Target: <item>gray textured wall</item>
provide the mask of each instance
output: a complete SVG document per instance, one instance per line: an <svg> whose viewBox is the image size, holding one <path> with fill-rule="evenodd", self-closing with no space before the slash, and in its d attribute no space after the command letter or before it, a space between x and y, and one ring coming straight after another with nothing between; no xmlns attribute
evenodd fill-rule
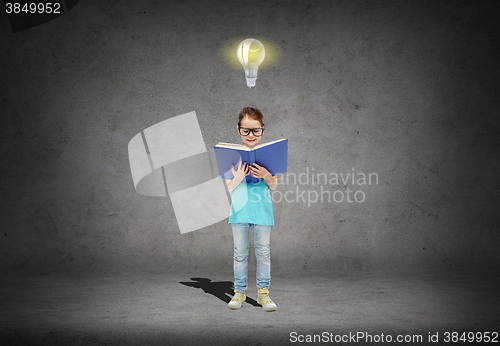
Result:
<svg viewBox="0 0 500 346"><path fill-rule="evenodd" d="M433 1L408 3L388 1L268 1L248 2L98 1L81 1L71 12L49 23L13 35L6 15L0 15L1 185L1 207L0 266L2 271L125 270L232 270L232 238L227 219L202 230L180 235L169 198L143 197L134 191L128 159L127 144L136 133L165 119L196 110L207 149L219 141L240 142L235 129L237 111L248 104L260 108L265 115L266 141L285 137L289 139L289 173L378 173L378 184L283 184L276 191L311 194L322 191L364 191L364 202L275 202L275 226L272 232L273 272L309 269L392 269L406 271L490 267L499 265L499 112L500 43L497 1ZM256 88L248 90L241 70L228 67L221 52L234 38L259 37L274 43L281 53L276 63L260 71Z"/></svg>

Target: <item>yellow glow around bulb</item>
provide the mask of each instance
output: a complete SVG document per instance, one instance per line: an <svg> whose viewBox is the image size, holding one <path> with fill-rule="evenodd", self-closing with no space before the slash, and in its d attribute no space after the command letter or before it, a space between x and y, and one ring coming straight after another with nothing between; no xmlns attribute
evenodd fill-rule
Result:
<svg viewBox="0 0 500 346"><path fill-rule="evenodd" d="M230 68L241 71L242 63L238 59L237 55L238 48L241 42L249 37L235 37L227 41L222 48L220 52L220 55L222 59ZM279 60L281 51L280 52L279 46L263 37L254 38L255 40L260 41L265 48L265 58L258 68L261 71L274 65ZM249 55L249 59L254 59L253 55L258 52L258 47L251 45L248 51Z"/></svg>

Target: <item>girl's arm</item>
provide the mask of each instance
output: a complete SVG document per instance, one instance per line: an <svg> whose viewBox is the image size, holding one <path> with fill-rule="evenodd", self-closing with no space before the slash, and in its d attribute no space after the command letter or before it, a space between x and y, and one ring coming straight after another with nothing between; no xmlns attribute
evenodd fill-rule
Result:
<svg viewBox="0 0 500 346"><path fill-rule="evenodd" d="M230 192L234 190L241 182L246 176L250 174L250 166L247 165L246 162L242 165L241 160L236 171L233 164L231 168L233 175L233 179L231 180L226 179L225 181L226 185L226 190Z"/></svg>
<svg viewBox="0 0 500 346"><path fill-rule="evenodd" d="M276 189L277 185L278 185L277 180L277 176L273 176L269 173L264 179L266 182L269 188L272 190Z"/></svg>
<svg viewBox="0 0 500 346"><path fill-rule="evenodd" d="M273 190L276 189L277 185L277 176L272 176L270 172L264 167L258 165L257 163L252 164L256 167L250 167L252 171L253 176L257 178L263 178L267 184L269 188Z"/></svg>

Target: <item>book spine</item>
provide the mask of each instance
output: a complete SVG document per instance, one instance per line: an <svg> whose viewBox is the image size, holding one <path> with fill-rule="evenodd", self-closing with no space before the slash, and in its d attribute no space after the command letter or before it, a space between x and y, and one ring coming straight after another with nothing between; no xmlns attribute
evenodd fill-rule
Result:
<svg viewBox="0 0 500 346"><path fill-rule="evenodd" d="M253 165L255 162L255 152L256 151L253 150L249 151L249 160L248 164ZM250 182L255 183L259 181L258 179L254 177L252 173L250 173L250 178L251 176Z"/></svg>

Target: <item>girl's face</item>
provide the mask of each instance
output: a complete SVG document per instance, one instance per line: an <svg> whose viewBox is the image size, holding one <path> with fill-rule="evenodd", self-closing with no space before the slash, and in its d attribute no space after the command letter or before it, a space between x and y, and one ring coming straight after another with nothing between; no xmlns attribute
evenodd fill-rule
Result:
<svg viewBox="0 0 500 346"><path fill-rule="evenodd" d="M261 138L261 136L255 136L251 130L248 135L244 136L240 134L241 137L244 143L244 145L252 149L256 147L258 144ZM250 118L246 115L241 121L240 126L241 128L254 129L258 128L262 128L260 121Z"/></svg>

